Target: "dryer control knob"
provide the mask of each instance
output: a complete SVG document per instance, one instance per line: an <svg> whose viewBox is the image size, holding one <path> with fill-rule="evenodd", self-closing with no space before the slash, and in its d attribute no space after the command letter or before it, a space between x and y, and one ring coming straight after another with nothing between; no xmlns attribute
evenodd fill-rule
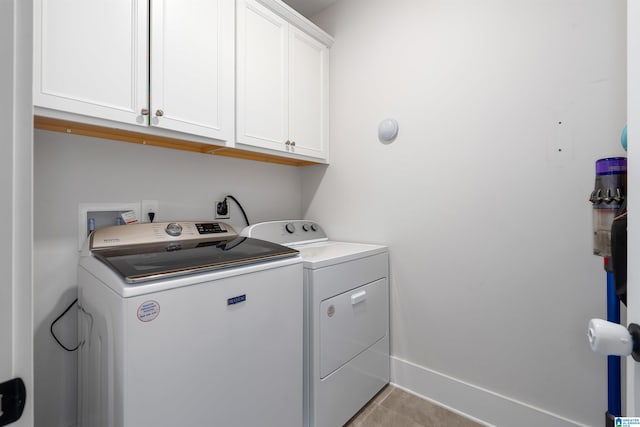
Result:
<svg viewBox="0 0 640 427"><path fill-rule="evenodd" d="M316 232L318 229L317 225L314 223L312 223L311 226L310 225L312 231Z"/></svg>
<svg viewBox="0 0 640 427"><path fill-rule="evenodd" d="M303 231L308 232L310 230L310 226L307 224L303 224L302 227Z"/></svg>
<svg viewBox="0 0 640 427"><path fill-rule="evenodd" d="M171 236L177 236L181 235L182 231L182 227L180 224L176 223L170 223L166 226L165 231L166 233Z"/></svg>
<svg viewBox="0 0 640 427"><path fill-rule="evenodd" d="M285 225L285 229L289 234L293 234L295 231L295 227L293 223L288 223Z"/></svg>

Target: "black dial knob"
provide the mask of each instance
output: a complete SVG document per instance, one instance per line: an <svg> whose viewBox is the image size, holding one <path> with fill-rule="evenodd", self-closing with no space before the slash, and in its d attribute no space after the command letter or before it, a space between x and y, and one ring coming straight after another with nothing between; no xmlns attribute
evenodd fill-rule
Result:
<svg viewBox="0 0 640 427"><path fill-rule="evenodd" d="M293 223L288 223L285 225L285 229L289 234L293 234L295 231L295 227Z"/></svg>
<svg viewBox="0 0 640 427"><path fill-rule="evenodd" d="M181 235L182 231L182 227L180 224L176 223L170 223L166 226L165 231L166 233L171 236L177 236Z"/></svg>

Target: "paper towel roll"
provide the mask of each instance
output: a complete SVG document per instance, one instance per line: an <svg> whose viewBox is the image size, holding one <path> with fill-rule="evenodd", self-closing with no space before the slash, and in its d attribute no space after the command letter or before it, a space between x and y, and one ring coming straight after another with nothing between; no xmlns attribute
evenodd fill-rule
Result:
<svg viewBox="0 0 640 427"><path fill-rule="evenodd" d="M619 324L610 322L600 319L591 319L588 326L588 336L589 342L593 351L599 353L606 355L628 356L632 353L633 347L633 340L627 328Z"/></svg>

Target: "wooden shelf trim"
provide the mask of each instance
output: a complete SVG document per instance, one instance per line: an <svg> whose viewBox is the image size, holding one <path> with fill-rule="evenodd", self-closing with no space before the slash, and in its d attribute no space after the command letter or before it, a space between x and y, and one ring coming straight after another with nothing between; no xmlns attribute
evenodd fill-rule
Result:
<svg viewBox="0 0 640 427"><path fill-rule="evenodd" d="M148 134L64 120L40 116L34 116L34 128L44 130L99 138L160 147L235 158L293 166L307 166L321 163L284 157L210 144Z"/></svg>

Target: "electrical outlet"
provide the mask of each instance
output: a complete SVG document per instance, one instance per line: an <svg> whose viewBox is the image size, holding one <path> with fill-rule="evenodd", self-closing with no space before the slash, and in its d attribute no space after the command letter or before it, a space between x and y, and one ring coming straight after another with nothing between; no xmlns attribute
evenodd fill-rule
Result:
<svg viewBox="0 0 640 427"><path fill-rule="evenodd" d="M214 204L214 215L215 219L229 219L230 217L230 212L229 205L228 201L224 200L222 201L216 201Z"/></svg>
<svg viewBox="0 0 640 427"><path fill-rule="evenodd" d="M144 223L149 222L153 222L148 214L153 214L153 221L157 220L158 216L159 204L157 200L141 200L141 216L140 220Z"/></svg>

